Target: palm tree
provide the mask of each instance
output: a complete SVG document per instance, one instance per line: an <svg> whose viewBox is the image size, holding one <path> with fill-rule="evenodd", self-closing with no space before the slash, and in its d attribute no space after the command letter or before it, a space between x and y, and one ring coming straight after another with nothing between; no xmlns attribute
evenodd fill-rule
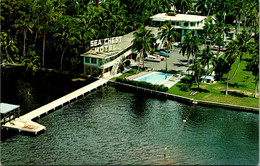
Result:
<svg viewBox="0 0 260 166"><path fill-rule="evenodd" d="M249 69L255 77L255 91L254 96L256 99L257 95L257 87L258 87L257 85L259 81L259 42L251 43L252 47L253 47L251 51L250 49L250 53L252 54L252 58L249 61L247 65L247 69Z"/></svg>
<svg viewBox="0 0 260 166"><path fill-rule="evenodd" d="M60 70L62 70L62 67L63 59L66 49L71 45L75 45L73 44L79 43L80 33L76 28L74 24L70 24L71 22L73 23L73 19L69 17L65 16L64 15L61 19L61 20L58 21L60 25L58 26L61 26L59 32L55 33L53 36L57 39L56 44L57 49L58 49L63 52L62 53L60 61Z"/></svg>
<svg viewBox="0 0 260 166"><path fill-rule="evenodd" d="M225 95L228 95L228 85L231 80L230 79L230 73L232 64L234 64L234 62L235 62L237 58L239 53L239 49L237 45L237 41L232 41L228 44L227 49L224 56L225 56L225 60L227 60L228 64L228 73L226 82L226 86Z"/></svg>
<svg viewBox="0 0 260 166"><path fill-rule="evenodd" d="M195 81L198 87L199 90L199 87L200 77L203 72L203 69L200 61L196 60L195 61L191 66L190 66L188 70L191 70L194 76Z"/></svg>
<svg viewBox="0 0 260 166"><path fill-rule="evenodd" d="M132 44L132 49L137 51L139 54L140 55L136 57L139 59L139 63L137 72L139 71L141 59L143 62L143 68L144 66L144 56L147 55L148 52L151 51L152 44L151 41L153 40L151 40L154 36L151 32L151 30L147 30L143 25L139 27L138 31L134 32L134 39L132 40L133 46Z"/></svg>
<svg viewBox="0 0 260 166"><path fill-rule="evenodd" d="M206 74L207 76L209 70L209 66L210 62L213 62L215 57L214 56L214 55L211 51L210 45L209 47L208 44L206 48L202 50L202 52L200 56L201 56L201 63L204 70L205 66L207 66L207 70L205 72L205 77L206 79Z"/></svg>
<svg viewBox="0 0 260 166"><path fill-rule="evenodd" d="M192 0L176 0L176 6L178 10L181 10L181 13L185 14L183 13L185 13L192 8Z"/></svg>
<svg viewBox="0 0 260 166"><path fill-rule="evenodd" d="M245 1L243 0L239 0L235 2L233 7L232 10L233 13L236 17L236 25L235 30L236 28L235 32L237 33L234 35L238 35L237 34L240 30L240 27L241 17L245 12Z"/></svg>
<svg viewBox="0 0 260 166"><path fill-rule="evenodd" d="M192 59L196 58L197 54L200 52L199 47L199 46L201 43L199 37L196 35L194 35L194 31L193 31L186 33L184 36L184 38L182 42L181 43L181 49L179 53L182 53L183 57L184 56L186 52L187 59L189 59L191 54L192 58Z"/></svg>
<svg viewBox="0 0 260 166"><path fill-rule="evenodd" d="M168 52L173 43L174 41L175 43L176 38L180 36L180 35L176 30L175 28L171 26L171 22L169 21L167 21L164 25L159 28L160 32L158 34L163 43L166 43L167 47L167 55L168 53ZM167 56L166 58L166 72L167 70Z"/></svg>
<svg viewBox="0 0 260 166"><path fill-rule="evenodd" d="M204 35L205 45L207 40L210 36L212 36L214 24L213 23L213 19L210 15L210 17L208 17L205 19L205 23L203 27ZM210 46L211 44L211 39L210 41Z"/></svg>
<svg viewBox="0 0 260 166"><path fill-rule="evenodd" d="M24 42L23 51L23 56L25 56L26 46L27 33L28 29L32 34L32 29L34 25L33 24L30 19L30 14L27 14L24 12L19 11L20 15L21 13L21 18L15 20L14 28L17 28L17 32L20 33L22 33L24 37L24 39L23 44Z"/></svg>
<svg viewBox="0 0 260 166"><path fill-rule="evenodd" d="M250 41L251 39L249 35L246 31L242 31L242 34L240 34L237 36L237 40L235 41L234 42L238 48L237 57L238 59L239 57L239 61L238 63L235 71L231 79L230 78L230 82L234 77L235 76L241 62L243 58L243 55L246 53L248 53L250 45Z"/></svg>

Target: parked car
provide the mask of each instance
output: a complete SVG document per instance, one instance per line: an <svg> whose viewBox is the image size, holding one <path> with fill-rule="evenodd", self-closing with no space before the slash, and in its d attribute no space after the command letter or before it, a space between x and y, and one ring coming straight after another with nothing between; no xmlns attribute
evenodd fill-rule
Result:
<svg viewBox="0 0 260 166"><path fill-rule="evenodd" d="M160 54L154 54L152 55L158 58L161 59L162 62L165 58L164 57L159 55Z"/></svg>
<svg viewBox="0 0 260 166"><path fill-rule="evenodd" d="M144 60L148 61L159 62L161 61L161 59L154 56L147 56L147 58L146 56Z"/></svg>
<svg viewBox="0 0 260 166"><path fill-rule="evenodd" d="M161 51L160 50L159 55L166 57L170 57L170 53L167 53L163 51Z"/></svg>

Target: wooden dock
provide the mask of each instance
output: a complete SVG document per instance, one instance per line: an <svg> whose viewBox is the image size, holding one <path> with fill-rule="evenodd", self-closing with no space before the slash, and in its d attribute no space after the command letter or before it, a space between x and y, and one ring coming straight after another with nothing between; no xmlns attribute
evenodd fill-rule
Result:
<svg viewBox="0 0 260 166"><path fill-rule="evenodd" d="M37 123L32 121L36 117L40 118L41 115L46 114L50 111L60 106L62 106L66 103L71 103L69 102L83 95L96 89L101 86L102 86L108 82L108 79L104 79L102 78L86 86L79 89L60 98L54 101L36 109L18 118L3 125L2 127L7 128L16 129L20 131L32 132L36 134L41 131L46 129L45 127Z"/></svg>

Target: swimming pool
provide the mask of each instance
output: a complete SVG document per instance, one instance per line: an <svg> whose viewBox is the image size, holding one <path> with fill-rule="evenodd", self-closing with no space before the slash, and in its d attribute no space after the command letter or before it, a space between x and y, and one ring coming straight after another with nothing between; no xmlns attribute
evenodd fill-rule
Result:
<svg viewBox="0 0 260 166"><path fill-rule="evenodd" d="M154 72L154 73L144 76L135 80L139 81L143 81L148 82L154 84L162 84L165 80L169 79L172 75L171 74L167 74L159 72Z"/></svg>

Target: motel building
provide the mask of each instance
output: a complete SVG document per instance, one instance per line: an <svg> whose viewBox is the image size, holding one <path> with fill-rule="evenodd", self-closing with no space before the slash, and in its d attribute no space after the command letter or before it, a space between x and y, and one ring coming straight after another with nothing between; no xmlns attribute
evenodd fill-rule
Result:
<svg viewBox="0 0 260 166"><path fill-rule="evenodd" d="M117 71L120 64L123 60L128 59L134 59L136 58L136 54L132 53L132 43L131 43L134 38L133 33L135 32L131 32L123 36L119 36L115 37L100 39L90 41L90 45L91 49L87 52L80 55L83 57L84 70L83 73L86 75L92 75L98 73L100 73L97 75L100 75L104 77L117 74ZM158 28L152 27L145 27L149 30L153 30L152 31L153 34L157 35L158 31Z"/></svg>
<svg viewBox="0 0 260 166"><path fill-rule="evenodd" d="M200 33L203 28L205 19L208 17L204 16L195 15L185 14L176 14L175 16L169 15L166 13L159 13L155 15L150 17L151 20L150 25L153 26L158 27L163 25L165 21L171 20L171 25L176 28L177 31L181 34L179 39L175 40L179 42L183 40L184 36L185 33L190 31L193 30L194 30L195 35L199 33Z"/></svg>

